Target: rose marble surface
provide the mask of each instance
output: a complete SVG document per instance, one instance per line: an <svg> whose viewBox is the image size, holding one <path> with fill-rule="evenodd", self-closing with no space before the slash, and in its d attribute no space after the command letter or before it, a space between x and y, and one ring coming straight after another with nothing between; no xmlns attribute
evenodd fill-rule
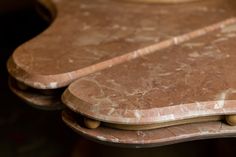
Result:
<svg viewBox="0 0 236 157"><path fill-rule="evenodd" d="M47 1L42 2L51 7L53 14L57 13L57 17L49 29L34 39L19 47L8 61L8 70L15 79L31 87L39 89L54 89L66 86L75 80L81 78L71 85L63 96L63 100L69 108L84 115L106 122L124 124L146 124L178 120L203 116L213 115L236 114L235 101L235 74L234 70L235 64L234 44L236 27L235 22L235 5L234 0L211 0L175 5L153 5L102 0L87 1L83 0L79 1L54 0L53 5ZM131 145L137 147L147 147L205 138L235 136L236 128L219 122L200 123L183 125L145 131L124 131L106 128L102 126L94 130L86 129L75 120L64 112L63 119L68 125L82 135L107 143ZM55 102L60 102L52 97L47 97L26 91L22 91L11 86L13 91L20 97L29 102L38 103L40 107L51 106ZM201 36L201 38L192 39Z"/></svg>
<svg viewBox="0 0 236 157"><path fill-rule="evenodd" d="M8 62L8 71L15 79L29 86L39 89L53 89L66 86L78 78L129 60L135 58L134 56L137 50L150 51L149 53L153 53L155 49L150 50L145 48L156 44L167 39L202 28L234 16L236 11L234 0L210 0L191 3L186 3L175 5L151 4L135 3L112 0L95 0L91 1L81 0L53 0L51 4L49 0L45 0L41 2L46 5L56 17L54 21L50 27L40 35L24 44L17 49ZM133 56L121 56L128 53L133 53Z"/></svg>
<svg viewBox="0 0 236 157"><path fill-rule="evenodd" d="M79 79L70 85L66 90L62 98L64 103L72 110L88 117L105 122L119 124L140 125L166 122L207 116L236 114L236 73L235 69L236 65L236 49L235 45L236 35L236 23L229 26L218 31L215 31L199 38L189 41L177 46L173 46L122 64L89 75Z"/></svg>

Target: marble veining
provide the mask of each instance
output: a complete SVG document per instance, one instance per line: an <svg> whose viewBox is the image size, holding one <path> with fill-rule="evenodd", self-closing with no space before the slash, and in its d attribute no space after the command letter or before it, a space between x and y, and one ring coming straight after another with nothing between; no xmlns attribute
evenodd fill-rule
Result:
<svg viewBox="0 0 236 157"><path fill-rule="evenodd" d="M204 116L232 114L236 114L236 84L235 80L236 74L235 69L236 65L235 42L236 37L228 37L229 30L233 31L232 24L222 30L214 31L203 36L189 41L185 43L167 48L145 56L112 67L87 76L81 78L70 85L64 94L63 99L64 103L70 108L75 111L102 121L125 124L143 124L158 123L197 117ZM213 42L222 37L227 39Z"/></svg>
<svg viewBox="0 0 236 157"><path fill-rule="evenodd" d="M87 75L128 61L136 58L143 54L153 53L161 48L167 47L173 44L179 44L191 38L202 35L202 33L196 32L180 38L177 36L182 35L224 20L235 16L235 11L232 1L225 3L225 0L212 0L202 1L177 5L150 5L139 3L129 3L113 0L95 0L91 1L81 0L54 0L53 2L57 11L57 16L50 27L40 35L19 47L14 53L8 63L8 70L13 77L19 81L34 88L45 89L53 89L67 86L76 79ZM225 32L232 32L236 28L232 27L222 30ZM160 45L157 44L167 40L170 40ZM54 86L50 83L58 83Z"/></svg>

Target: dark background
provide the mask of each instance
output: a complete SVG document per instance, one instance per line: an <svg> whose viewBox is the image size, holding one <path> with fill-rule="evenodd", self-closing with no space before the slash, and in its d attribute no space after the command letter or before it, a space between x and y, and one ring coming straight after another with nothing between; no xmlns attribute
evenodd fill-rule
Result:
<svg viewBox="0 0 236 157"><path fill-rule="evenodd" d="M32 0L0 0L0 83L0 104L1 108L0 113L0 157L67 157L71 156L82 157L87 157L89 156L84 154L90 154L90 156L106 156L106 152L110 156L124 156L118 154L128 154L133 157L135 152L141 156L155 156L168 157L172 156L177 157L213 156L218 157L224 156L225 157L236 157L236 140L232 138L230 139L221 139L197 141L149 149L121 149L95 144L82 139L63 124L60 117L60 111L42 111L29 107L9 91L7 82L8 76L6 65L7 60L16 47L37 35L44 30L50 25L50 22L44 20L38 15L35 9L36 2Z"/></svg>
<svg viewBox="0 0 236 157"><path fill-rule="evenodd" d="M16 47L37 35L48 27L49 23L40 18L35 9L35 2L28 0L0 0L0 73L0 96L1 100L0 104L1 108L0 113L0 157L41 157L62 157L67 156L70 152L70 145L72 145L74 141L71 136L73 133L62 124L60 116L61 112L49 112L37 110L30 107L25 104L12 94L8 88L8 74L6 68L6 63L8 58L13 52Z"/></svg>

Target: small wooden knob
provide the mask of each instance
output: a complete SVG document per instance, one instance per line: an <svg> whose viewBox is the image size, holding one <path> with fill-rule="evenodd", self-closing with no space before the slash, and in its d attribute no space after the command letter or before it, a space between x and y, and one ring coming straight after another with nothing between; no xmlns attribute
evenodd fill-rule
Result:
<svg viewBox="0 0 236 157"><path fill-rule="evenodd" d="M236 124L236 115L229 115L231 116L226 116L226 122L230 125L235 126Z"/></svg>
<svg viewBox="0 0 236 157"><path fill-rule="evenodd" d="M100 121L92 120L93 119L84 118L84 123L87 128L91 129L95 129L99 127L101 123Z"/></svg>
<svg viewBox="0 0 236 157"><path fill-rule="evenodd" d="M28 89L29 87L26 85L20 82L16 81L17 86L19 89L24 91Z"/></svg>

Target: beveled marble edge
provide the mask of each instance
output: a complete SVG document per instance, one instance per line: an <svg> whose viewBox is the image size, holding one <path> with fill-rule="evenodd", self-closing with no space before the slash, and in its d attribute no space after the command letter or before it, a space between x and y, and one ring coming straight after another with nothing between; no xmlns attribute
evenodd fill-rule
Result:
<svg viewBox="0 0 236 157"><path fill-rule="evenodd" d="M127 131L102 127L102 126L96 129L88 129L83 127L74 120L69 114L64 111L62 114L62 118L65 123L77 133L94 141L99 142L106 144L125 147L132 147L136 148L153 147L166 145L173 144L183 142L198 140L205 139L217 138L230 137L236 137L236 126L230 126L223 123L219 121L202 123L188 124L157 129L145 131Z"/></svg>
<svg viewBox="0 0 236 157"><path fill-rule="evenodd" d="M15 84L13 83L12 79L9 78L8 82L10 90L18 97L29 105L33 107L38 109L49 110L60 110L64 108L65 107L60 100L60 99L54 96L49 96L41 94L31 92L23 91L17 88Z"/></svg>
<svg viewBox="0 0 236 157"><path fill-rule="evenodd" d="M185 42L198 37L202 36L219 29L222 29L232 24L236 23L236 18L232 17L214 24L184 34L177 36L171 38L148 46L131 52L126 53L126 54L109 59L89 66L73 71L65 73L53 75L42 75L30 73L23 69L15 63L14 58L14 53L9 59L7 64L7 68L10 75L19 81L31 87L38 89L54 89L67 86L71 83L77 79L95 72L100 71L125 62L130 61L134 59L142 57L149 54L154 53L158 51L169 47L174 45L178 45Z"/></svg>
<svg viewBox="0 0 236 157"><path fill-rule="evenodd" d="M105 122L117 124L125 124L134 125L151 124L167 122L180 120L193 118L210 116L219 115L229 115L236 114L236 100L221 100L215 101L199 102L184 104L177 104L172 106L160 107L142 110L141 109L133 110L125 110L126 114L114 115L110 114L115 111L118 113L124 113L124 109L117 109L111 106L109 107L105 106L103 107L99 106L97 107L82 100L81 100L70 92L70 85L63 94L62 99L63 103L69 108L75 112L90 118Z"/></svg>

